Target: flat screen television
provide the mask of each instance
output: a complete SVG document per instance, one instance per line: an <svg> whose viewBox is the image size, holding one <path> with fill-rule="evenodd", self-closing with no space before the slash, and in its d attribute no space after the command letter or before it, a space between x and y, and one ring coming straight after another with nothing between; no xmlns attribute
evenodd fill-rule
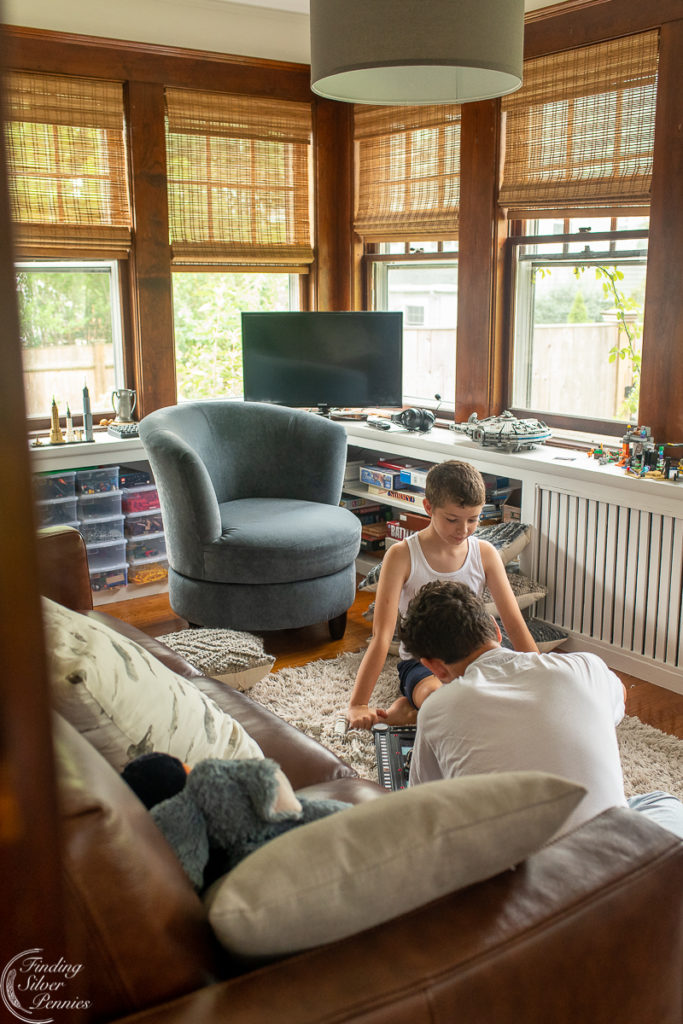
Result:
<svg viewBox="0 0 683 1024"><path fill-rule="evenodd" d="M333 408L402 407L402 364L403 316L401 312L242 312L242 339L244 400L267 402L298 408L316 407L323 412Z"/></svg>

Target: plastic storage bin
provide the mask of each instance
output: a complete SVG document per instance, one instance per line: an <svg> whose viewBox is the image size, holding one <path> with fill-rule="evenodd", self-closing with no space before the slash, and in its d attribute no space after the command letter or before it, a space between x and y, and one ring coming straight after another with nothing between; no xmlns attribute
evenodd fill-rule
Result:
<svg viewBox="0 0 683 1024"><path fill-rule="evenodd" d="M87 545L88 544L98 544L123 539L124 535L124 517L121 513L120 515L99 519L95 519L84 521L80 527L80 531Z"/></svg>
<svg viewBox="0 0 683 1024"><path fill-rule="evenodd" d="M159 508L159 501L157 487L153 484L132 488L126 488L122 490L122 511L126 514L149 511Z"/></svg>
<svg viewBox="0 0 683 1024"><path fill-rule="evenodd" d="M89 567L91 571L105 569L109 566L121 564L126 559L125 542L122 538L121 540L107 542L99 544L90 544L86 545Z"/></svg>
<svg viewBox="0 0 683 1024"><path fill-rule="evenodd" d="M127 556L129 563L142 559L165 559L166 555L166 546L165 535L162 533L150 534L127 540Z"/></svg>
<svg viewBox="0 0 683 1024"><path fill-rule="evenodd" d="M34 484L35 496L38 501L48 501L63 498L75 498L76 471L63 472L39 474L34 475Z"/></svg>
<svg viewBox="0 0 683 1024"><path fill-rule="evenodd" d="M121 465L119 473L119 487L129 489L151 484L153 483L153 478L151 472Z"/></svg>
<svg viewBox="0 0 683 1024"><path fill-rule="evenodd" d="M127 566L125 562L121 564L109 566L98 570L90 570L90 582L91 588L94 592L117 589L122 586L126 586L127 582Z"/></svg>
<svg viewBox="0 0 683 1024"><path fill-rule="evenodd" d="M168 563L166 559L161 560L160 559L140 559L129 561L128 566L128 583L137 585L162 582L168 578Z"/></svg>
<svg viewBox="0 0 683 1024"><path fill-rule="evenodd" d="M36 508L39 525L43 527L58 525L75 525L80 517L77 513L77 499L73 497L63 497L45 501L36 501Z"/></svg>
<svg viewBox="0 0 683 1024"><path fill-rule="evenodd" d="M145 512L129 513L125 519L124 531L126 536L131 537L136 537L147 534L152 534L161 532L164 530L161 511L158 509L150 512Z"/></svg>
<svg viewBox="0 0 683 1024"><path fill-rule="evenodd" d="M119 490L119 466L107 466L106 467L78 470L76 474L76 487L79 495L90 495L115 491Z"/></svg>
<svg viewBox="0 0 683 1024"><path fill-rule="evenodd" d="M106 518L121 514L122 492L119 490L96 494L79 496L77 504L77 517L80 521Z"/></svg>

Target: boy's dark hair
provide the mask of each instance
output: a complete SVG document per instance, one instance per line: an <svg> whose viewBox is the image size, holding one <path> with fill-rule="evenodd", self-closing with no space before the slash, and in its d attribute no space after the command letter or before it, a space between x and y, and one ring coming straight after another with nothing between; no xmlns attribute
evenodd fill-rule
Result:
<svg viewBox="0 0 683 1024"><path fill-rule="evenodd" d="M481 506L485 503L486 495L485 485L481 474L476 467L463 461L449 460L432 467L428 473L425 485L425 495L432 507L436 508L451 504L457 504L463 507Z"/></svg>
<svg viewBox="0 0 683 1024"><path fill-rule="evenodd" d="M450 664L465 658L489 641L498 641L498 633L493 619L486 609L482 600L465 584L456 582L436 581L425 584L411 600L399 627L400 639L415 659L436 658Z"/></svg>

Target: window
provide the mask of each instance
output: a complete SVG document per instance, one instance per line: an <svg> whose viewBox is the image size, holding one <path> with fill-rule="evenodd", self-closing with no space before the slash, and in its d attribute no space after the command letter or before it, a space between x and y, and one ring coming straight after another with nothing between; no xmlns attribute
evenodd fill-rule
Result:
<svg viewBox="0 0 683 1024"><path fill-rule="evenodd" d="M453 407L455 391L455 361L457 318L457 252L452 252L439 261L409 259L371 258L372 274L372 307L377 310L403 311L403 397L405 405L434 406L436 394L443 397L445 407Z"/></svg>
<svg viewBox="0 0 683 1024"><path fill-rule="evenodd" d="M177 393L179 401L213 398L243 397L240 311L284 311L298 309L298 274L273 273L176 272L172 276L176 359Z"/></svg>
<svg viewBox="0 0 683 1024"><path fill-rule="evenodd" d="M418 107L355 107L354 130L358 166L356 197L355 229L364 240L369 302L371 309L403 312L403 400L406 405L435 406L435 394L443 396L446 405L454 409L457 308L457 245L460 167L460 108L456 104Z"/></svg>
<svg viewBox="0 0 683 1024"><path fill-rule="evenodd" d="M565 235L560 243L533 240L533 235L515 245L515 339L512 393L514 407L539 413L598 419L637 422L646 265L645 230L636 239L613 232L608 238L593 239L586 225L580 235Z"/></svg>
<svg viewBox="0 0 683 1024"><path fill-rule="evenodd" d="M82 394L84 383L88 386L93 410L108 412L111 408L111 391L124 385L118 268L116 261L74 261L57 262L29 262L16 264L16 273L27 412L29 417L49 418L53 396L63 418L68 405L75 418L82 413Z"/></svg>
<svg viewBox="0 0 683 1024"><path fill-rule="evenodd" d="M50 74L9 72L6 80L8 179L17 254L17 284L28 416L49 419L53 395L63 417L68 405L74 416L82 412L83 383L87 383L93 410L111 411L111 390L124 385L118 259L126 259L130 246L131 225L122 83Z"/></svg>
<svg viewBox="0 0 683 1024"><path fill-rule="evenodd" d="M178 401L243 396L241 333L241 311L283 311L299 309L299 283L314 258L311 240L309 167L311 136L311 108L305 103L168 88L166 92L166 137L176 363L176 388Z"/></svg>
<svg viewBox="0 0 683 1024"><path fill-rule="evenodd" d="M658 32L649 32L525 61L523 88L502 100L505 147L502 179L498 200L517 234L509 239L513 270L512 407L552 417L569 417L608 421L603 432L614 432L618 423L637 421L638 407L657 80Z"/></svg>

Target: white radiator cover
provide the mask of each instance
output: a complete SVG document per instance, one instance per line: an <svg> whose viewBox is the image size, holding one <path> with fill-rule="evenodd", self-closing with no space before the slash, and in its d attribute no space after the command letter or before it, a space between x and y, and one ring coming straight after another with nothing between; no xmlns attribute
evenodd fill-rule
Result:
<svg viewBox="0 0 683 1024"><path fill-rule="evenodd" d="M611 648L610 664L638 675L649 662L645 677L683 693L683 629L681 619L683 583L683 517L598 500L555 488L536 487L533 574L548 587L549 595L537 609L538 616L571 631L575 649L592 649L600 653L606 644Z"/></svg>

